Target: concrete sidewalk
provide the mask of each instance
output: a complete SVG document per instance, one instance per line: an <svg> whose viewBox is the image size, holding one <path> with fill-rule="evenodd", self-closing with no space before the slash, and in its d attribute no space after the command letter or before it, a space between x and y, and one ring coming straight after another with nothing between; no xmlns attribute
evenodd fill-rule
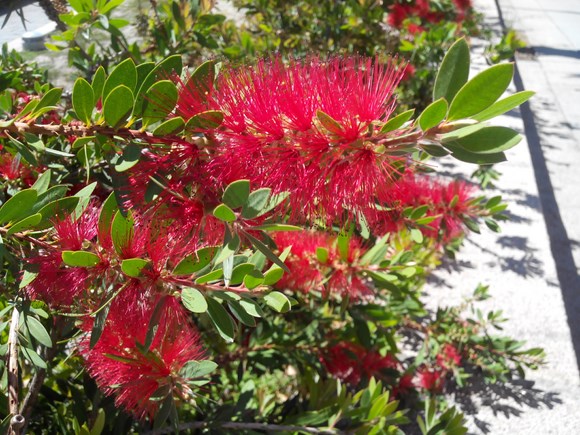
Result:
<svg viewBox="0 0 580 435"><path fill-rule="evenodd" d="M579 92L580 63L576 49L580 43L580 1L559 2L558 11L546 0L499 0L505 19L536 49L536 57L517 58L517 74L511 92L527 89L538 92L531 103L494 120L494 124L515 128L527 137L522 143L507 153L508 161L496 166L502 174L498 192L509 205L511 220L502 224L502 233L498 235L488 232L470 237L455 263L449 265L448 270L438 270L429 292L432 306L451 305L473 290L480 282L489 286L492 299L480 304L483 310L502 310L508 320L503 331L498 332L526 342L529 347L543 347L547 354L547 365L534 372L528 372L528 378L503 386L478 385L466 394L454 397L468 417L470 433L511 434L554 434L571 435L580 433L580 379L578 368L580 321L580 289L577 271L580 249L569 239L580 240L578 180L580 181L578 136L580 125L580 98L574 93ZM486 22L500 36L502 29L502 19L494 0L474 0L476 9L484 14ZM472 39L473 74L485 67L483 52L485 42ZM473 167L444 164L441 169L455 176L465 176L473 172ZM563 3L572 4L578 12L571 18L569 13L562 13Z"/></svg>

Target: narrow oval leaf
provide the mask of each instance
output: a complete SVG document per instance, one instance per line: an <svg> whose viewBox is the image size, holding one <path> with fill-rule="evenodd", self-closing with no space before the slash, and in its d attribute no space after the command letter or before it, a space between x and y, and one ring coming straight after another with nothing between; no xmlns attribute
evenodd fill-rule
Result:
<svg viewBox="0 0 580 435"><path fill-rule="evenodd" d="M248 273L244 276L243 282L245 287L250 290L251 290L261 285L264 281L264 275L259 271L255 269L254 269Z"/></svg>
<svg viewBox="0 0 580 435"><path fill-rule="evenodd" d="M465 118L478 114L493 104L505 91L509 85L513 76L514 66L510 63L495 65L483 71L474 77L461 88L453 100L449 108L448 121Z"/></svg>
<svg viewBox="0 0 580 435"><path fill-rule="evenodd" d="M34 317L30 316L26 316L26 322L29 331L32 336L41 344L47 347L52 347L52 340L49 334L42 323Z"/></svg>
<svg viewBox="0 0 580 435"><path fill-rule="evenodd" d="M134 92L137 81L137 74L136 67L132 59L128 58L116 66L105 81L102 93L104 101L117 86L123 85L133 92Z"/></svg>
<svg viewBox="0 0 580 435"><path fill-rule="evenodd" d="M48 188L50 184L52 173L51 169L47 169L46 171L39 176L35 182L30 188L36 190L38 194L41 194L45 192Z"/></svg>
<svg viewBox="0 0 580 435"><path fill-rule="evenodd" d="M40 222L43 216L39 213L35 213L17 222L10 227L6 234L7 236L36 227Z"/></svg>
<svg viewBox="0 0 580 435"><path fill-rule="evenodd" d="M445 56L438 71L434 86L433 97L433 101L444 97L448 102L452 101L459 90L468 80L470 64L470 53L468 45L464 38L461 38L452 45Z"/></svg>
<svg viewBox="0 0 580 435"><path fill-rule="evenodd" d="M201 270L208 265L215 256L220 247L212 246L199 249L193 254L188 255L180 261L173 271L173 274L178 275L190 275Z"/></svg>
<svg viewBox="0 0 580 435"><path fill-rule="evenodd" d="M247 313L243 306L239 302L234 300L231 300L227 302L229 309L236 319L242 323L247 326L254 327L256 326L256 322L254 317Z"/></svg>
<svg viewBox="0 0 580 435"><path fill-rule="evenodd" d="M232 319L221 303L220 303L213 299L207 299L208 307L208 314L212 322L216 328L219 334L227 343L232 343L235 335L234 330L234 323Z"/></svg>
<svg viewBox="0 0 580 435"><path fill-rule="evenodd" d="M106 123L115 129L125 123L131 114L134 102L132 91L127 86L119 85L110 92L106 98L103 108L103 112Z"/></svg>
<svg viewBox="0 0 580 435"><path fill-rule="evenodd" d="M134 225L132 216L128 215L124 217L121 211L116 211L111 226L111 236L114 247L118 254L122 254L123 250L128 247L133 237Z"/></svg>
<svg viewBox="0 0 580 435"><path fill-rule="evenodd" d="M282 313L288 312L291 308L291 304L287 296L282 293L277 291L273 291L264 296L264 299L267 305L272 308L276 311Z"/></svg>
<svg viewBox="0 0 580 435"><path fill-rule="evenodd" d="M228 222L232 222L236 220L236 215L231 208L224 204L219 204L213 211L213 215L217 218L223 221Z"/></svg>
<svg viewBox="0 0 580 435"><path fill-rule="evenodd" d="M45 361L40 357L36 351L25 346L21 346L20 349L23 354L24 354L25 358L37 367L39 368L46 369L47 365Z"/></svg>
<svg viewBox="0 0 580 435"><path fill-rule="evenodd" d="M200 361L188 361L183 367L180 371L180 375L185 378L192 379L197 378L204 377L212 373L217 369L218 365L212 361L206 360Z"/></svg>
<svg viewBox="0 0 580 435"><path fill-rule="evenodd" d="M74 83L72 95L72 102L74 111L78 119L88 125L91 123L92 111L95 106L93 89L89 83L83 78L79 77Z"/></svg>
<svg viewBox="0 0 580 435"><path fill-rule="evenodd" d="M416 109L412 109L402 113L387 121L381 129L379 133L386 133L397 129L401 127L408 121L411 119Z"/></svg>
<svg viewBox="0 0 580 435"><path fill-rule="evenodd" d="M158 126L154 129L152 134L155 136L162 136L178 134L184 129L185 125L183 118L179 117L174 117L164 122Z"/></svg>
<svg viewBox="0 0 580 435"><path fill-rule="evenodd" d="M119 158L115 164L115 170L118 172L122 172L126 171L136 165L139 161L141 157L142 153L142 146L135 144L127 144L123 150L123 154Z"/></svg>
<svg viewBox="0 0 580 435"><path fill-rule="evenodd" d="M195 280L196 285L197 284L203 284L214 281L217 281L223 277L223 270L221 269L217 269L199 277Z"/></svg>
<svg viewBox="0 0 580 435"><path fill-rule="evenodd" d="M250 193L247 202L244 206L242 212L242 217L248 219L252 219L261 215L266 208L271 194L271 189L267 188L261 188Z"/></svg>
<svg viewBox="0 0 580 435"><path fill-rule="evenodd" d="M37 191L33 189L26 189L17 193L0 207L0 226L8 222L22 219L27 215L32 208L37 198Z"/></svg>
<svg viewBox="0 0 580 435"><path fill-rule="evenodd" d="M198 290L194 288L188 287L184 287L181 292L181 297L183 305L190 311L196 313L202 313L206 312L208 308L208 304L205 298L202 293Z"/></svg>
<svg viewBox="0 0 580 435"><path fill-rule="evenodd" d="M499 163L508 160L503 152L487 154L477 153L470 152L462 147L451 144L444 145L451 151L451 155L458 160L463 161L468 163L472 163L480 165L486 165Z"/></svg>
<svg viewBox="0 0 580 435"><path fill-rule="evenodd" d="M106 78L106 73L103 66L99 66L94 75L91 84L94 95L93 94L94 99L93 106L94 107L102 97L104 85Z"/></svg>
<svg viewBox="0 0 580 435"><path fill-rule="evenodd" d="M241 284L244 280L245 276L250 273L254 270L254 265L249 263L242 263L233 268L230 280L230 285L237 285Z"/></svg>
<svg viewBox="0 0 580 435"><path fill-rule="evenodd" d="M80 198L72 196L74 197L65 197L49 203L37 212L43 216L36 228L41 229L49 228L55 220L62 220L73 212L78 204Z"/></svg>
<svg viewBox="0 0 580 435"><path fill-rule="evenodd" d="M181 55L174 55L165 59L156 65L147 75L139 87L136 96L134 114L137 118L141 115L144 102L144 97L145 91L149 89L157 80L169 78L173 72L180 76L182 69L182 60Z"/></svg>
<svg viewBox="0 0 580 435"><path fill-rule="evenodd" d="M131 259L126 259L122 261L121 265L121 269L124 274L131 277L140 277L142 274L142 270L147 267L150 263L149 261L144 259L138 258L133 258Z"/></svg>
<svg viewBox="0 0 580 435"><path fill-rule="evenodd" d="M448 108L448 104L446 100L442 98L440 98L429 105L423 112L419 117L418 121L419 125L424 132L436 126L443 121L447 113Z"/></svg>
<svg viewBox="0 0 580 435"><path fill-rule="evenodd" d="M485 110L471 117L480 122L488 120L505 113L519 106L531 98L536 93L532 91L521 91L496 102Z"/></svg>
<svg viewBox="0 0 580 435"><path fill-rule="evenodd" d="M224 117L223 112L214 110L209 110L197 114L190 118L187 122L185 128L188 130L196 131L200 131L213 130L217 128L222 124Z"/></svg>
<svg viewBox="0 0 580 435"><path fill-rule="evenodd" d="M316 116L321 125L328 131L333 134L340 134L344 131L340 123L324 112L317 109Z"/></svg>
<svg viewBox="0 0 580 435"><path fill-rule="evenodd" d="M516 131L506 127L495 126L491 126L480 129L469 135L445 143L446 148L449 145L461 147L470 152L475 153L487 154L496 153L508 150L519 143L522 138Z"/></svg>
<svg viewBox="0 0 580 435"><path fill-rule="evenodd" d="M153 84L146 92L143 107L142 119L144 127L164 119L168 114L174 110L178 97L178 93L176 85L169 80L163 80Z"/></svg>
<svg viewBox="0 0 580 435"><path fill-rule="evenodd" d="M223 202L227 205L233 209L245 205L247 201L250 194L250 184L249 180L238 180L229 184L224 191L222 198Z"/></svg>
<svg viewBox="0 0 580 435"><path fill-rule="evenodd" d="M106 241L100 239L106 236L111 234L111 225L116 212L118 211L118 207L114 193L111 193L105 201L101 207L98 223L98 231L99 243L102 244L106 243Z"/></svg>
<svg viewBox="0 0 580 435"><path fill-rule="evenodd" d="M93 267L100 263L100 259L99 256L91 252L83 251L63 251L61 255L63 261L66 265L74 267Z"/></svg>

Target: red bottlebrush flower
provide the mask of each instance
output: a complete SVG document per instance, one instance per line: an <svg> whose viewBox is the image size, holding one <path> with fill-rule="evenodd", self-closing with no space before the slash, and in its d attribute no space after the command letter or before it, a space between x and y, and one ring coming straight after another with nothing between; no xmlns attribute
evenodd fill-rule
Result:
<svg viewBox="0 0 580 435"><path fill-rule="evenodd" d="M415 35L415 34L424 32L425 30L423 27L414 23L409 23L407 27L407 30L410 34ZM404 76L403 81L405 78Z"/></svg>
<svg viewBox="0 0 580 435"><path fill-rule="evenodd" d="M437 365L444 369L448 370L461 365L461 356L458 351L456 347L450 344L445 344L442 349L441 353L438 354L436 359L437 361Z"/></svg>
<svg viewBox="0 0 580 435"><path fill-rule="evenodd" d="M415 381L417 386L431 392L435 393L439 393L443 390L445 383L445 371L431 369L424 366L417 371Z"/></svg>
<svg viewBox="0 0 580 435"><path fill-rule="evenodd" d="M34 184L35 178L31 169L26 163L21 161L20 156L15 157L11 154L7 152L2 152L0 155L0 176L5 180L16 180L20 179L25 186L30 186Z"/></svg>
<svg viewBox="0 0 580 435"><path fill-rule="evenodd" d="M289 207L298 214L303 210L306 217L324 217L330 221L346 212L352 215L371 210L376 196L387 185L394 172L392 165L395 158L387 155L373 141L373 121L386 120L394 110L394 91L404 72L404 68L392 61L385 66L376 60L357 57L323 59L311 57L301 61L292 61L287 66L279 59L261 61L253 68L233 69L222 74L212 95L213 107L224 112L224 122L215 135L219 145L209 150L213 155L206 167L212 180L222 187L237 179L248 178L255 187L271 187L275 193L291 192Z"/></svg>
<svg viewBox="0 0 580 435"><path fill-rule="evenodd" d="M465 232L463 222L465 218L473 218L477 216L478 208L472 204L474 186L462 181L455 181L448 183L423 177L415 176L411 173L408 173L391 186L383 200L391 209L371 221L371 227L376 228L379 233L394 232L401 230L406 224L402 213L405 208L425 205L429 207L426 215L436 218L428 225L431 229L423 227L422 232L429 237L447 242L460 236Z"/></svg>
<svg viewBox="0 0 580 435"><path fill-rule="evenodd" d="M412 79L415 75L416 71L416 69L412 64L408 64L405 69L405 70L404 74L402 78L402 82L405 82Z"/></svg>
<svg viewBox="0 0 580 435"><path fill-rule="evenodd" d="M401 28L403 22L412 12L412 7L409 5L403 5L396 3L391 6L390 11L388 17L388 23L393 27L397 28Z"/></svg>
<svg viewBox="0 0 580 435"><path fill-rule="evenodd" d="M290 254L285 262L290 270L290 274L284 274L281 280L275 285L279 288L294 290L307 294L313 291L319 291L323 293L336 294L349 297L356 300L373 294L372 289L364 279L357 275L357 259L364 254L364 250L360 247L359 241L354 238L350 240L348 258L342 258L336 245L336 238L323 233L303 231L301 232L279 232L274 235L274 239L279 249L283 251L286 247L291 246ZM327 258L322 262L317 253L319 248L327 252Z"/></svg>
<svg viewBox="0 0 580 435"><path fill-rule="evenodd" d="M39 254L28 259L30 263L36 265L39 269L36 279L24 289L34 299L41 299L50 305L58 307L69 307L75 302L79 295L87 290L87 280L92 276L96 276L102 271L98 268L65 267L62 260L62 251L68 250L75 251L82 250L84 241L91 241L96 237L98 216L98 208L92 203L87 208L82 216L75 220L71 217L55 222L55 243L51 251L41 250Z"/></svg>
<svg viewBox="0 0 580 435"><path fill-rule="evenodd" d="M355 343L342 341L325 350L320 359L320 360L331 375L353 385L357 385L363 377L368 379L379 374L383 369L397 369L398 363L392 355L381 356L378 352L366 349L362 346Z"/></svg>
<svg viewBox="0 0 580 435"><path fill-rule="evenodd" d="M415 386L413 381L413 377L410 373L406 373L401 376L397 385L394 386L392 390L393 393L392 397L394 399L401 396L401 395L405 395L409 393Z"/></svg>
<svg viewBox="0 0 580 435"><path fill-rule="evenodd" d="M97 344L90 350L88 336L80 345L81 352L85 359L88 373L95 378L98 386L108 395L114 395L116 405L122 407L139 418L153 417L166 396L173 393L184 400L191 394L191 390L180 371L188 361L201 360L204 354L198 334L193 327L178 300L172 297L168 297L164 300L158 328L149 349L145 351L142 346L145 340L155 301L150 300L142 315L134 316L129 322L124 315L115 315L116 307L112 306L107 319L107 324ZM85 329L90 330L91 324L86 324Z"/></svg>

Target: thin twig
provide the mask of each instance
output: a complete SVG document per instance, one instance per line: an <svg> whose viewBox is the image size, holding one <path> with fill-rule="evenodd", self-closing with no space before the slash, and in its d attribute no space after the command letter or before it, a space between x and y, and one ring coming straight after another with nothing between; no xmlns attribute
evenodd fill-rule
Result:
<svg viewBox="0 0 580 435"><path fill-rule="evenodd" d="M8 339L8 385L9 407L9 411L13 416L8 434L11 435L19 435L22 426L24 422L22 417L19 413L19 380L18 357L18 332L20 317L18 309L14 307L12 314L11 322Z"/></svg>

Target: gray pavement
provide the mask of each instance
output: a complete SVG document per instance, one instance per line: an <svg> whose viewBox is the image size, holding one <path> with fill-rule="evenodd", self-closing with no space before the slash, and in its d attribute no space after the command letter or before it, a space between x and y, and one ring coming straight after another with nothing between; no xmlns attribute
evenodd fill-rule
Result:
<svg viewBox="0 0 580 435"><path fill-rule="evenodd" d="M17 14L13 12L5 26L0 31L0 46L5 43L9 43L18 40L25 32L33 30L43 26L50 22L43 10L38 4L34 3L26 5L22 8L25 19L24 24ZM4 21L5 15L4 10L0 16L0 26Z"/></svg>
<svg viewBox="0 0 580 435"><path fill-rule="evenodd" d="M487 23L498 35L502 30L502 18L522 36L535 51L536 55L518 56L516 77L511 92L527 89L536 91L538 95L520 109L494 120L495 124L508 126L524 133L527 139L508 153L508 161L497 166L502 174L498 191L509 204L510 222L503 223L501 235L487 233L469 238L455 263L436 273L429 292L432 306L452 304L474 289L479 282L489 285L493 298L482 305L487 309L502 310L508 320L503 333L528 343L529 347L543 347L547 354L547 365L534 372L529 372L528 378L500 387L479 385L467 394L454 397L468 416L470 433L511 434L552 434L571 435L580 433L580 377L578 369L580 342L580 291L578 268L580 264L579 180L580 149L579 145L580 111L580 63L577 49L580 44L580 1L514 0L499 0L501 19L495 0L475 0L476 9L485 14ZM472 40L473 74L484 67L482 41ZM473 169L444 162L441 169L455 176L468 175Z"/></svg>

